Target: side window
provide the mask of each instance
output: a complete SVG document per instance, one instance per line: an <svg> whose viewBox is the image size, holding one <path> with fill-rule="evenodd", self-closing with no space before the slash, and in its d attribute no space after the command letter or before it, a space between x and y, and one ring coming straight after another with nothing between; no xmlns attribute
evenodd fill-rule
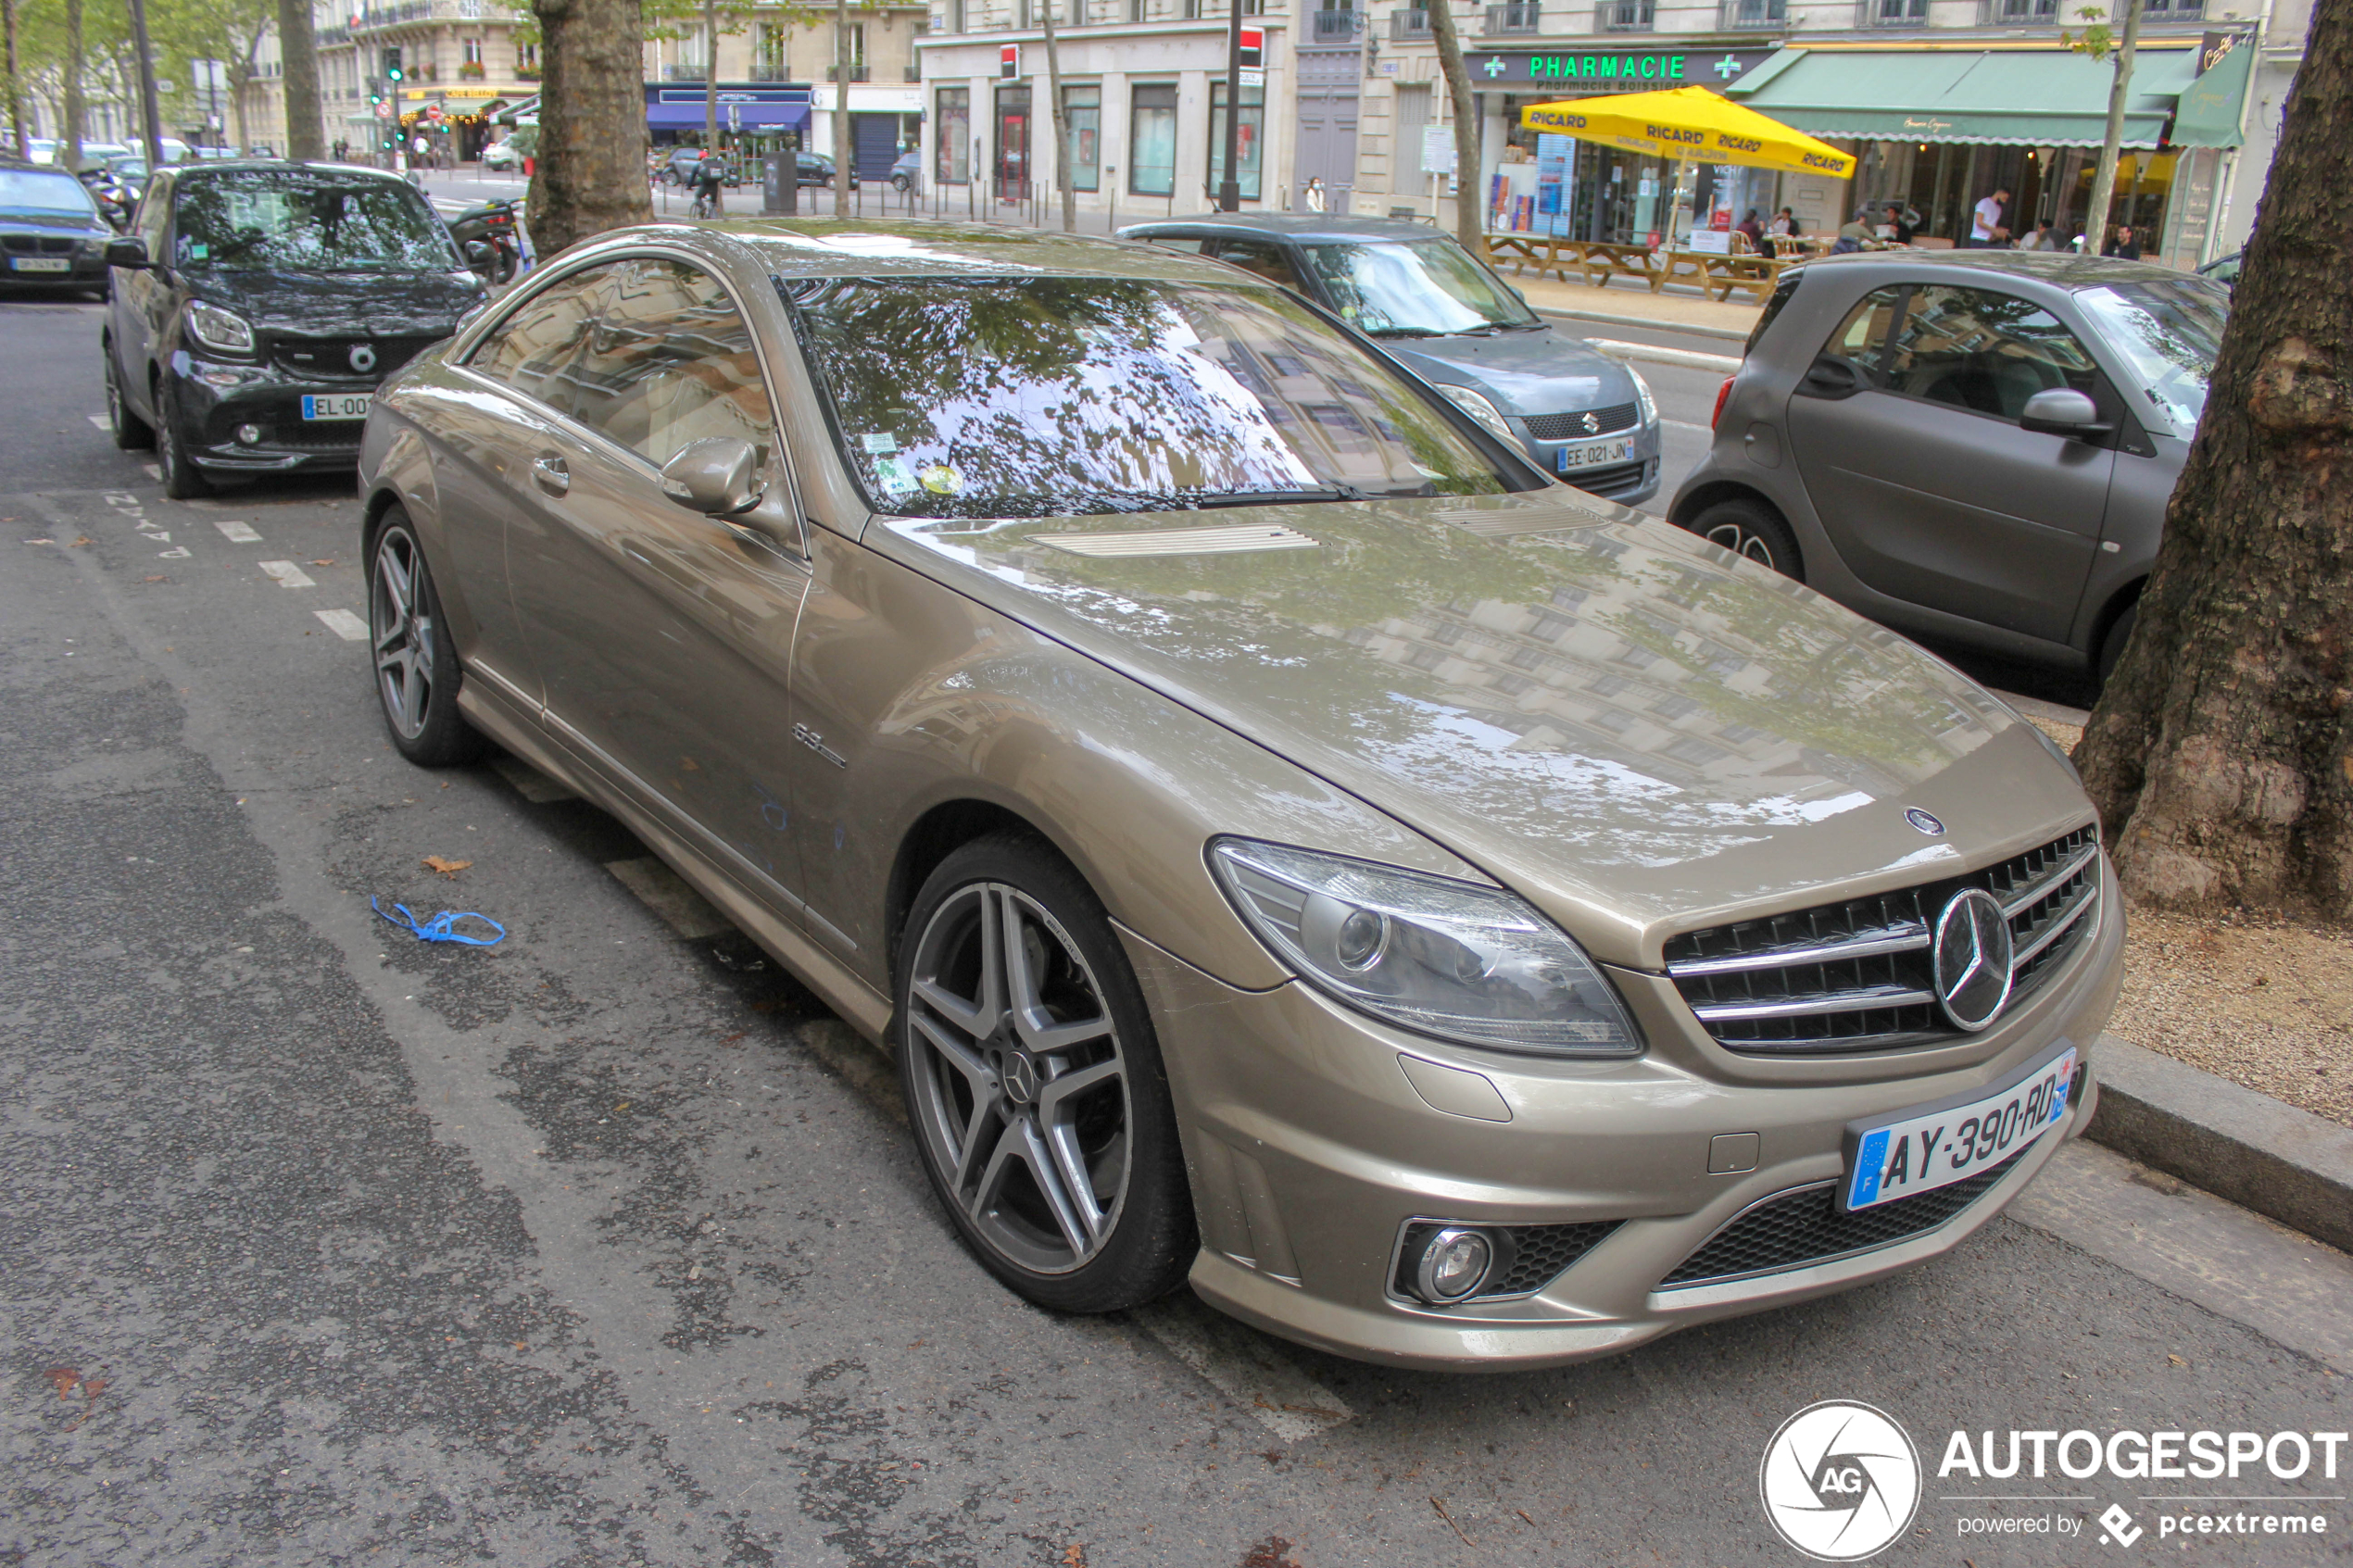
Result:
<svg viewBox="0 0 2353 1568"><path fill-rule="evenodd" d="M2100 400L2098 369L2079 340L2057 319L2031 300L1984 290L1939 285L1917 287L1887 362L1887 385L1898 393L2015 421L2034 394L2057 388L2074 389Z"/></svg>
<svg viewBox="0 0 2353 1568"><path fill-rule="evenodd" d="M1263 242L1230 238L1217 241L1215 257L1269 282L1302 294L1308 291L1289 259L1279 247Z"/></svg>
<svg viewBox="0 0 2353 1568"><path fill-rule="evenodd" d="M1205 241L1197 237L1166 235L1151 237L1148 243L1158 247L1195 255L1202 254Z"/></svg>
<svg viewBox="0 0 2353 1568"><path fill-rule="evenodd" d="M774 443L774 416L749 325L716 279L685 263L644 257L610 268L610 284L597 293L585 349L572 364L574 418L659 466L696 440L735 436L766 447Z"/></svg>
<svg viewBox="0 0 2353 1568"><path fill-rule="evenodd" d="M574 400L572 367L586 349L592 296L613 270L611 267L587 269L547 286L510 315L474 350L468 364L478 372L509 384L562 412L573 413Z"/></svg>
<svg viewBox="0 0 2353 1568"><path fill-rule="evenodd" d="M1881 356L1905 290L1900 284L1873 291L1857 302L1831 332L1820 354L1847 361L1863 371L1874 386L1886 384L1880 371Z"/></svg>

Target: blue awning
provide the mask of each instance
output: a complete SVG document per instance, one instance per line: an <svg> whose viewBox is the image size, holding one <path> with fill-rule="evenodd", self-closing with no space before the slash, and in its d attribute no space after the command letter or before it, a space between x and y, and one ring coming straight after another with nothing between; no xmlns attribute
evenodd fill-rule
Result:
<svg viewBox="0 0 2353 1568"><path fill-rule="evenodd" d="M771 101L730 102L724 94L718 107L718 124L724 130L730 123L730 110L734 110L743 130L778 131L805 130L811 117L807 103L783 103ZM648 105L648 125L650 130L700 130L706 127L706 106L699 94L689 102L658 102Z"/></svg>

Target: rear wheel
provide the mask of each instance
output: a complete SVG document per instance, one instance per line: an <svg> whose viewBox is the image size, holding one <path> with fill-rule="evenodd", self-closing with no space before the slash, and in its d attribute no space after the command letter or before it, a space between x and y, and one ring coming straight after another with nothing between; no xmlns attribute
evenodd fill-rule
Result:
<svg viewBox="0 0 2353 1568"><path fill-rule="evenodd" d="M488 748L485 739L467 722L457 706L461 674L456 648L447 631L432 574L406 512L396 508L388 509L375 526L370 547L369 622L378 701L395 746L405 759L420 766L439 767L477 759Z"/></svg>
<svg viewBox="0 0 2353 1568"><path fill-rule="evenodd" d="M1181 1282L1198 1245L1167 1084L1142 996L1099 899L1068 865L1037 840L1006 834L978 840L952 853L925 882L906 925L898 965L897 1048L911 1121L927 1173L963 1239L987 1267L1025 1298L1050 1309L1094 1313L1137 1307Z"/></svg>
<svg viewBox="0 0 2353 1568"><path fill-rule="evenodd" d="M110 433L117 448L124 450L144 450L152 448L156 443L155 429L130 410L122 395L112 344L107 341L101 343L104 364L104 383Z"/></svg>
<svg viewBox="0 0 2353 1568"><path fill-rule="evenodd" d="M1803 582L1802 560L1793 536L1785 521L1761 502L1744 497L1732 497L1709 505L1684 525L1689 531L1733 553Z"/></svg>

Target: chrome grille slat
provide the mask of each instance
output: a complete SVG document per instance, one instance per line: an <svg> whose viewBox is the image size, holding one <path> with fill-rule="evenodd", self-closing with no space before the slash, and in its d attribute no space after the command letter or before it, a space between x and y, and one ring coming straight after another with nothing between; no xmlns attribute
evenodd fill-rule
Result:
<svg viewBox="0 0 2353 1568"><path fill-rule="evenodd" d="M1668 964L1668 973L1678 978L1737 972L1865 958L1927 947L1930 936L1924 923L1910 921L1901 927L1876 934L1858 933L1853 940L1803 947L1770 948L1738 957Z"/></svg>
<svg viewBox="0 0 2353 1568"><path fill-rule="evenodd" d="M1785 1017L1795 1017L1936 1003L1933 991L1894 986L1825 993L1804 998L1738 1003L1694 1004L1693 1011L1705 1022Z"/></svg>
<svg viewBox="0 0 2353 1568"><path fill-rule="evenodd" d="M2004 912L2014 918L2060 887L2096 858L2098 844L2095 840L2070 856L2057 868L2043 874L2023 892L2004 899Z"/></svg>

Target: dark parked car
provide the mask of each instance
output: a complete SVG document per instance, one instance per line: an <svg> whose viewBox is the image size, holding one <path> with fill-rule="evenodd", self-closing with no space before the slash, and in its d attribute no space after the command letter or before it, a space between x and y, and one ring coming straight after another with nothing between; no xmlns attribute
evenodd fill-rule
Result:
<svg viewBox="0 0 2353 1568"><path fill-rule="evenodd" d="M1712 450L1677 492L1673 521L1899 630L2105 675L2121 651L2157 548L2164 511L2197 424L2230 298L2221 285L2151 264L2038 252L1885 252L1824 258L1784 274L1749 341L1744 363L1719 395Z"/></svg>
<svg viewBox="0 0 2353 1568"><path fill-rule="evenodd" d="M89 191L68 170L0 158L0 282L19 286L105 293L108 282L104 252L113 233Z"/></svg>
<svg viewBox="0 0 2353 1568"><path fill-rule="evenodd" d="M891 185L902 194L919 187L921 176L921 153L916 150L911 150L900 155L894 164L889 178Z"/></svg>
<svg viewBox="0 0 2353 1568"><path fill-rule="evenodd" d="M167 494L182 498L206 494L214 480L354 465L375 385L426 346L450 334L487 291L423 196L395 175L346 166L255 162L176 165L150 182L129 235L105 250L114 272L114 301L102 339L109 417L119 447L156 447Z"/></svg>
<svg viewBox="0 0 2353 1568"><path fill-rule="evenodd" d="M797 156L798 183L801 186L830 186L836 180L836 165L830 157L801 150Z"/></svg>
<svg viewBox="0 0 2353 1568"><path fill-rule="evenodd" d="M1129 226L1120 236L1209 256L1289 287L1347 320L1494 433L1571 485L1630 505L1653 496L1659 483L1659 426L1650 391L1636 371L1559 332L1529 307L1520 295L1451 238L1415 222L1310 215L1192 218Z"/></svg>

